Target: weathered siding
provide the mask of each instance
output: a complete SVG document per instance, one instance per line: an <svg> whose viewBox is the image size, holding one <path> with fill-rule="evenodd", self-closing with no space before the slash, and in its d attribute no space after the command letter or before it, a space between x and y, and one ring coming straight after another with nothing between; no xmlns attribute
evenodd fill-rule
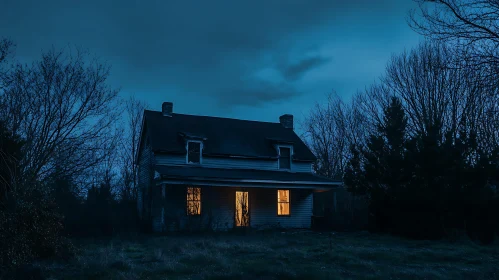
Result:
<svg viewBox="0 0 499 280"><path fill-rule="evenodd" d="M205 229L220 230L226 230L233 227L233 209L234 199L230 188L218 187L201 187L201 216L190 216L186 215L186 186L174 185L165 185L165 196L162 200L162 206L164 210L164 220L154 224L154 231L162 231L191 230ZM161 189L164 187L157 186Z"/></svg>
<svg viewBox="0 0 499 280"><path fill-rule="evenodd" d="M308 162L292 162L291 170L295 172L308 172L308 173L312 172L312 163Z"/></svg>
<svg viewBox="0 0 499 280"><path fill-rule="evenodd" d="M140 157L138 161L138 187L139 189L138 194L137 205L139 217L148 219L150 216L151 189L151 182L152 180L154 156L148 143L147 139L145 139L144 144L141 148L142 148Z"/></svg>
<svg viewBox="0 0 499 280"><path fill-rule="evenodd" d="M185 155L173 154L167 154L169 155L161 154L156 154L155 156L156 164L159 165L185 165L186 163L186 157Z"/></svg>
<svg viewBox="0 0 499 280"><path fill-rule="evenodd" d="M243 159L241 158L231 158L209 157L203 157L202 162L202 167L213 168L226 168L247 169L270 170L278 170L278 160ZM173 154L167 155L161 155L157 154L155 158L158 165L185 165L186 163L185 155L177 155ZM292 162L291 170L297 172L312 172L312 163L306 162Z"/></svg>
<svg viewBox="0 0 499 280"><path fill-rule="evenodd" d="M256 228L261 227L272 227L295 228L310 228L311 224L311 218L313 210L313 194L312 190L296 190L290 189L290 216L277 216L277 189L251 189L249 194L250 208L250 222L251 226Z"/></svg>
<svg viewBox="0 0 499 280"><path fill-rule="evenodd" d="M190 216L186 215L186 186L174 185L167 185L165 189L165 197L163 198L161 192L163 186L156 186L161 200L161 210L154 212L158 214L153 221L153 229L157 232L166 231L206 229L219 230L225 230L234 228L235 192L242 189L235 187L202 187L201 194L201 216ZM290 190L290 202L291 216L277 216L277 189L270 189L248 188L243 191L249 191L250 215L250 225L254 228L265 227L308 228L311 226L312 206L312 202L313 198L311 190Z"/></svg>

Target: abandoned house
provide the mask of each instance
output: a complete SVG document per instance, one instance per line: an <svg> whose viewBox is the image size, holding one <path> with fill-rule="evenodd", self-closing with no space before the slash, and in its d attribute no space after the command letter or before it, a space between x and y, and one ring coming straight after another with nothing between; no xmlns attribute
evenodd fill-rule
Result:
<svg viewBox="0 0 499 280"><path fill-rule="evenodd" d="M328 190L341 186L341 182L315 175L311 169L316 157L293 130L293 115L282 115L276 123L173 113L173 102L163 102L161 111L144 111L138 154L137 158L139 179L138 211L143 224L152 231L158 232L199 229L224 230L240 227L262 228L269 227L294 228L310 228L313 208L313 193Z"/></svg>

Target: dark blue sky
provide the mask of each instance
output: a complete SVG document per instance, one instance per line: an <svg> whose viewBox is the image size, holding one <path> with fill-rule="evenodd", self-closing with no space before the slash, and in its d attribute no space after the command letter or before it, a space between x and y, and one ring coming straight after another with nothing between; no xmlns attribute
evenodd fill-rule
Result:
<svg viewBox="0 0 499 280"><path fill-rule="evenodd" d="M297 1L293 0L212 1L158 1L52 0L48 1L0 0L0 36L7 36L17 44L16 56L24 61L39 58L42 50L73 45L84 47L112 65L111 85L122 88L121 95L126 96L133 93L149 104L151 109L160 110L162 101L174 101L174 111L180 113L210 115L277 122L280 115L291 112L299 121L316 102L324 102L327 94L334 89L345 99L372 82L383 72L390 55L415 46L421 38L406 25L407 11L416 5L410 0Z"/></svg>

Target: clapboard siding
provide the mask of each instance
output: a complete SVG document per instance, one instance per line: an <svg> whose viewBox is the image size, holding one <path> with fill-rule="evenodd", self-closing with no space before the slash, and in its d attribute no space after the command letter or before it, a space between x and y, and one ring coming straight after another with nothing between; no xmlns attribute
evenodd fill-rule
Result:
<svg viewBox="0 0 499 280"><path fill-rule="evenodd" d="M206 208L203 214L207 214L210 222L210 228L214 230L227 230L233 228L234 224L234 207L235 203L234 190L229 188L219 187L203 187L204 197L202 192L202 202Z"/></svg>
<svg viewBox="0 0 499 280"><path fill-rule="evenodd" d="M150 190L153 171L153 158L154 156L151 150L151 148L147 141L144 142L147 143L143 146L139 160L138 173L138 191L137 208L139 216L149 218L150 214L150 207L151 195Z"/></svg>
<svg viewBox="0 0 499 280"><path fill-rule="evenodd" d="M276 160L243 159L239 158L231 158L209 157L203 157L202 162L202 167L213 168L227 168L246 169L269 170L278 170L278 161ZM186 163L185 155L177 155L171 154L169 155L159 154L155 156L157 166L158 165L172 165L176 166L181 165L185 165ZM292 162L291 170L297 172L312 172L312 163L308 162Z"/></svg>
<svg viewBox="0 0 499 280"><path fill-rule="evenodd" d="M155 156L156 164L159 165L185 165L186 163L186 159L185 155L171 154L166 155L164 154L156 154Z"/></svg>
<svg viewBox="0 0 499 280"><path fill-rule="evenodd" d="M292 168L291 166L292 171L297 172L308 172L308 173L312 172L312 163L308 162L292 162Z"/></svg>
<svg viewBox="0 0 499 280"><path fill-rule="evenodd" d="M158 212L160 214L153 221L153 228L155 232L197 229L225 230L234 228L235 192L243 189L234 187L202 187L201 194L201 216L186 216L186 186L174 185L167 185L165 188L165 198L162 197L161 191L164 185L157 187L162 198L161 202L162 210ZM250 224L252 228L271 227L296 228L309 228L311 223L313 196L311 190L290 190L290 201L291 216L277 216L277 189L254 189L244 189L249 192L250 214Z"/></svg>
<svg viewBox="0 0 499 280"><path fill-rule="evenodd" d="M290 190L290 216L277 216L277 189L255 189L250 192L250 222L251 226L256 228L261 227L272 227L295 228L310 228L311 224L311 219L313 207L313 194L311 190Z"/></svg>
<svg viewBox="0 0 499 280"><path fill-rule="evenodd" d="M232 228L234 222L233 209L234 199L231 195L231 189L220 187L201 187L201 216L190 216L186 215L186 186L176 185L167 185L165 186L157 186L160 188L165 188L165 196L162 201L163 213L163 221L154 226L155 232L167 231L208 229L220 231L226 230Z"/></svg>

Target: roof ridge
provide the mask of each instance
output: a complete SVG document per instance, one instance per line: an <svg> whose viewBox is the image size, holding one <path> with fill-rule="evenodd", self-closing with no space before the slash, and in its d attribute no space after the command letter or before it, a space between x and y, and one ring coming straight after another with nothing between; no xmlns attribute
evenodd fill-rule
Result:
<svg viewBox="0 0 499 280"><path fill-rule="evenodd" d="M278 122L261 121L253 120L242 119L225 117L213 116L202 115L186 114L176 113L172 113L172 115L190 116L195 117L202 117L207 118L222 119L233 120L250 122L263 123L276 124L281 124ZM161 111L158 111L145 109L144 111L161 114Z"/></svg>

